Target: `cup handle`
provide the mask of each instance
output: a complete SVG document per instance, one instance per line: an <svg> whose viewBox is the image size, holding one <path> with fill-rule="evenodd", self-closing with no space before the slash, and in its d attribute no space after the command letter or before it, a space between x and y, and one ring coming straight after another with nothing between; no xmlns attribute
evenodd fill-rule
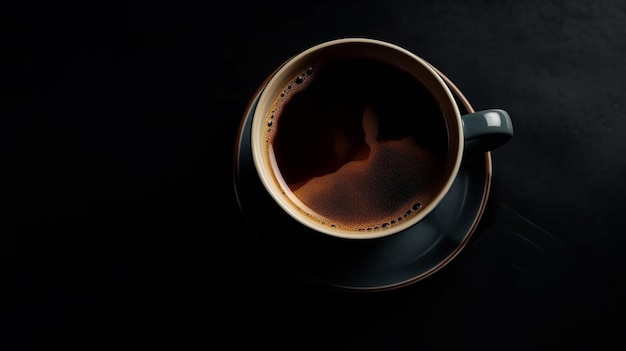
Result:
<svg viewBox="0 0 626 351"><path fill-rule="evenodd" d="M464 156L472 156L488 152L508 142L513 137L513 128L510 116L505 110L499 109L488 109L466 114L461 117L463 128L465 144L464 147Z"/></svg>

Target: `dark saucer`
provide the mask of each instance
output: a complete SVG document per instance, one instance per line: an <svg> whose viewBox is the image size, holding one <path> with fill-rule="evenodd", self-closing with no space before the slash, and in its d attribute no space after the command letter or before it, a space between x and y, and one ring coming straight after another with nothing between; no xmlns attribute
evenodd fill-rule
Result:
<svg viewBox="0 0 626 351"><path fill-rule="evenodd" d="M384 238L355 240L336 238L314 232L294 220L279 207L265 191L253 164L250 145L250 134L251 116L256 106L258 94L250 104L242 121L236 146L234 164L234 186L240 208L261 245L290 272L312 283L348 290L367 291L390 290L414 283L434 273L451 261L466 245L477 226L487 201L491 179L491 153L469 160L465 160L450 191L436 209L418 224L402 232ZM442 75L457 98L463 115L474 111L461 92L446 77Z"/></svg>

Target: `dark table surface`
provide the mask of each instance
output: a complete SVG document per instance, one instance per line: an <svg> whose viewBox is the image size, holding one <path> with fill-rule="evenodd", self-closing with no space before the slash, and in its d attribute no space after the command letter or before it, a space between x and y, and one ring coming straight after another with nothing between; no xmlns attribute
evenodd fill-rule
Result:
<svg viewBox="0 0 626 351"><path fill-rule="evenodd" d="M78 346L82 349L169 346L221 349L256 347L295 350L452 350L482 347L511 350L541 347L554 350L574 346L604 350L625 348L626 269L626 214L626 4L622 1L487 1L229 2L219 6L129 3L119 6L96 2L4 3L0 13L3 37L2 96L2 239L0 249L0 343L17 349L53 345ZM515 138L492 153L493 175L487 208L472 241L455 260L430 277L400 289L369 293L339 291L307 282L287 271L262 249L241 216L233 188L232 163L238 127L249 100L267 75L288 57L320 41L347 36L363 36L392 41L422 56L454 81L476 108L504 108L512 115Z"/></svg>

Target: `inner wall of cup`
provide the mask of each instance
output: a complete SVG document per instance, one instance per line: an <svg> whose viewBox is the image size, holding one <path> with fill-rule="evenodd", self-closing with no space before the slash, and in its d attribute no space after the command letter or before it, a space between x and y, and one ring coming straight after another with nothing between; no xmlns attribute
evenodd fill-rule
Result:
<svg viewBox="0 0 626 351"><path fill-rule="evenodd" d="M261 93L252 124L252 149L255 165L265 187L280 206L294 218L313 229L335 236L354 238L369 238L389 235L403 230L415 224L432 211L445 195L452 184L460 166L463 144L460 115L451 93L439 75L422 59L408 51L395 45L368 39L340 39L315 46L293 57L276 70ZM448 131L448 151L444 172L446 180L433 200L423 208L419 213L403 223L387 229L367 233L332 229L304 216L298 208L304 206L289 189L280 174L274 174L268 160L264 156L266 146L263 132L267 126L268 112L272 107L277 95L283 90L288 81L308 68L312 62L326 59L327 57L340 58L366 58L389 62L403 69L419 79L430 91L438 102L445 118Z"/></svg>

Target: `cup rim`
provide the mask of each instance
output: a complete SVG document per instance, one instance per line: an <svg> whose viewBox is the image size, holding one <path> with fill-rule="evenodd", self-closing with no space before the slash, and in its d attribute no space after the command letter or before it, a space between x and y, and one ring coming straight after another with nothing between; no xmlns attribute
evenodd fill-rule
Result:
<svg viewBox="0 0 626 351"><path fill-rule="evenodd" d="M340 238L353 239L371 239L384 237L401 232L420 222L424 218L438 205L448 192L457 176L461 164L464 144L463 137L462 121L458 106L448 85L430 63L408 50L396 44L377 39L360 37L347 37L322 42L312 46L287 59L267 77L260 90L259 101L253 115L251 134L252 157L256 171L264 187L278 205L294 219L315 231L328 235ZM360 44L380 46L393 51L399 55L418 63L419 70L426 72L427 76L415 76L423 83L424 78L430 79L429 91L434 83L439 94L432 93L441 105L445 102L444 106L440 106L447 122L449 148L456 151L449 151L446 162L447 178L440 187L433 199L409 219L391 227L365 231L355 231L333 228L320 224L315 220L304 216L298 207L306 206L291 192L280 175L273 172L271 166L267 164L263 151L265 140L263 136L269 108L278 92L293 75L288 73L292 69L308 56L325 49L344 44ZM284 183L278 187L277 183Z"/></svg>

